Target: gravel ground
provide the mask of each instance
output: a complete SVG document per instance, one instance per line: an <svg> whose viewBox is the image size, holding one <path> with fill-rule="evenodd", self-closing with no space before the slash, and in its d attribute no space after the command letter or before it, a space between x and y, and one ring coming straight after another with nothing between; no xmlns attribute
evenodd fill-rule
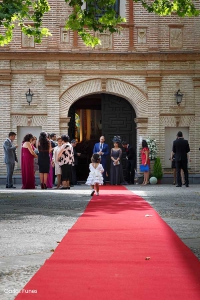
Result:
<svg viewBox="0 0 200 300"><path fill-rule="evenodd" d="M0 241L1 245L0 258L0 300L13 300L19 290L23 288L24 286L52 253L58 244L85 209L90 199L90 187L82 185L65 192L54 190L41 191L40 189L33 191L21 190L19 185L16 190L6 189L0 186ZM161 216L172 228L183 241L195 254L200 260L200 185L194 185L189 188L179 188L169 185L159 185L153 186L149 185L144 187L138 185L130 186L128 188L145 199L154 207Z"/></svg>

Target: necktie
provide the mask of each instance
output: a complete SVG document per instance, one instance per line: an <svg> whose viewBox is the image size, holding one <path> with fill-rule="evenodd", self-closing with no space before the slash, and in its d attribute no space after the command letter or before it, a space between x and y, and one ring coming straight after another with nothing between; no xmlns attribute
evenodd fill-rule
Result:
<svg viewBox="0 0 200 300"><path fill-rule="evenodd" d="M100 143L100 152L102 149L102 143Z"/></svg>

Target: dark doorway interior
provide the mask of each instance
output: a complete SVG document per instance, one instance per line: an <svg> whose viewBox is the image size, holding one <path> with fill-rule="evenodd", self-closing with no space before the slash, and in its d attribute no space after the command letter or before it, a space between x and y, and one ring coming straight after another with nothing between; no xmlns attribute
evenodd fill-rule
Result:
<svg viewBox="0 0 200 300"><path fill-rule="evenodd" d="M71 117L69 125L69 135L71 139L74 138L78 139L77 152L81 152L77 168L77 176L79 181L85 181L89 172L89 165L94 145L94 144L99 141L99 136L104 135L107 143L111 149L113 146L112 140L115 135L119 135L123 141L124 139L136 149L136 126L134 119L136 116L133 108L128 101L123 98L109 94L94 94L80 99L73 104L70 108L68 116ZM110 160L108 160L107 171L109 175ZM123 165L125 168L125 154L123 160Z"/></svg>

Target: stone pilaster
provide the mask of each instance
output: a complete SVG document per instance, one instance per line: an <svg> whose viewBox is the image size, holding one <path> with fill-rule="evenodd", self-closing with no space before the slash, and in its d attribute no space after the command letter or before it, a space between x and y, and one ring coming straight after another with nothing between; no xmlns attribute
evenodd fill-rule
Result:
<svg viewBox="0 0 200 300"><path fill-rule="evenodd" d="M145 118L139 117L141 118L135 118L134 120L136 124L137 136L137 169L139 172L139 167L141 163L140 154L142 139L146 138L147 134L148 126L148 118L144 117Z"/></svg>
<svg viewBox="0 0 200 300"><path fill-rule="evenodd" d="M1 131L0 138L0 144L3 145L3 143L9 132L13 130L11 127L11 81L12 79L11 70L6 68L6 69L1 70L0 75L0 102L4 104L0 106L0 117L1 115L0 122L0 133ZM1 173L5 173L6 170L5 165L3 162L4 152L3 153L3 148L1 145L0 150L0 156L1 158L0 163ZM9 66L9 61L8 64Z"/></svg>
<svg viewBox="0 0 200 300"><path fill-rule="evenodd" d="M156 139L157 141L158 150L160 150L159 147L160 124L160 87L162 79L162 77L158 76L149 76L147 77L146 78L146 82L148 93L148 131L147 135L151 138Z"/></svg>
<svg viewBox="0 0 200 300"><path fill-rule="evenodd" d="M46 76L45 74L46 95L47 115L47 122L45 130L49 133L55 132L58 136L60 133L60 127L59 123L60 119L59 113L60 105L59 99L60 93L60 81L61 77L57 71L57 70L52 71L48 70Z"/></svg>
<svg viewBox="0 0 200 300"><path fill-rule="evenodd" d="M199 102L200 96L200 77L198 78L193 78L194 90L195 111L195 136L193 137L194 143L194 148L195 166L194 164L195 173L198 173L200 169L200 149L199 151L200 145L200 140L199 136L200 128L200 100Z"/></svg>

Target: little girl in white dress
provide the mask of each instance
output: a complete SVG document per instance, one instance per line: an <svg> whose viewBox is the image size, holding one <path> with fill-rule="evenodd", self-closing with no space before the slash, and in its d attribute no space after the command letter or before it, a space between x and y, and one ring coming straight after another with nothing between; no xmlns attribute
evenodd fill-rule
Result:
<svg viewBox="0 0 200 300"><path fill-rule="evenodd" d="M100 163L100 158L98 154L93 154L92 159L91 157L92 164L91 162L89 166L90 172L86 182L86 185L91 185L92 190L91 192L91 196L93 196L96 189L96 195L99 195L99 185L103 185L103 178L102 173L105 171Z"/></svg>

